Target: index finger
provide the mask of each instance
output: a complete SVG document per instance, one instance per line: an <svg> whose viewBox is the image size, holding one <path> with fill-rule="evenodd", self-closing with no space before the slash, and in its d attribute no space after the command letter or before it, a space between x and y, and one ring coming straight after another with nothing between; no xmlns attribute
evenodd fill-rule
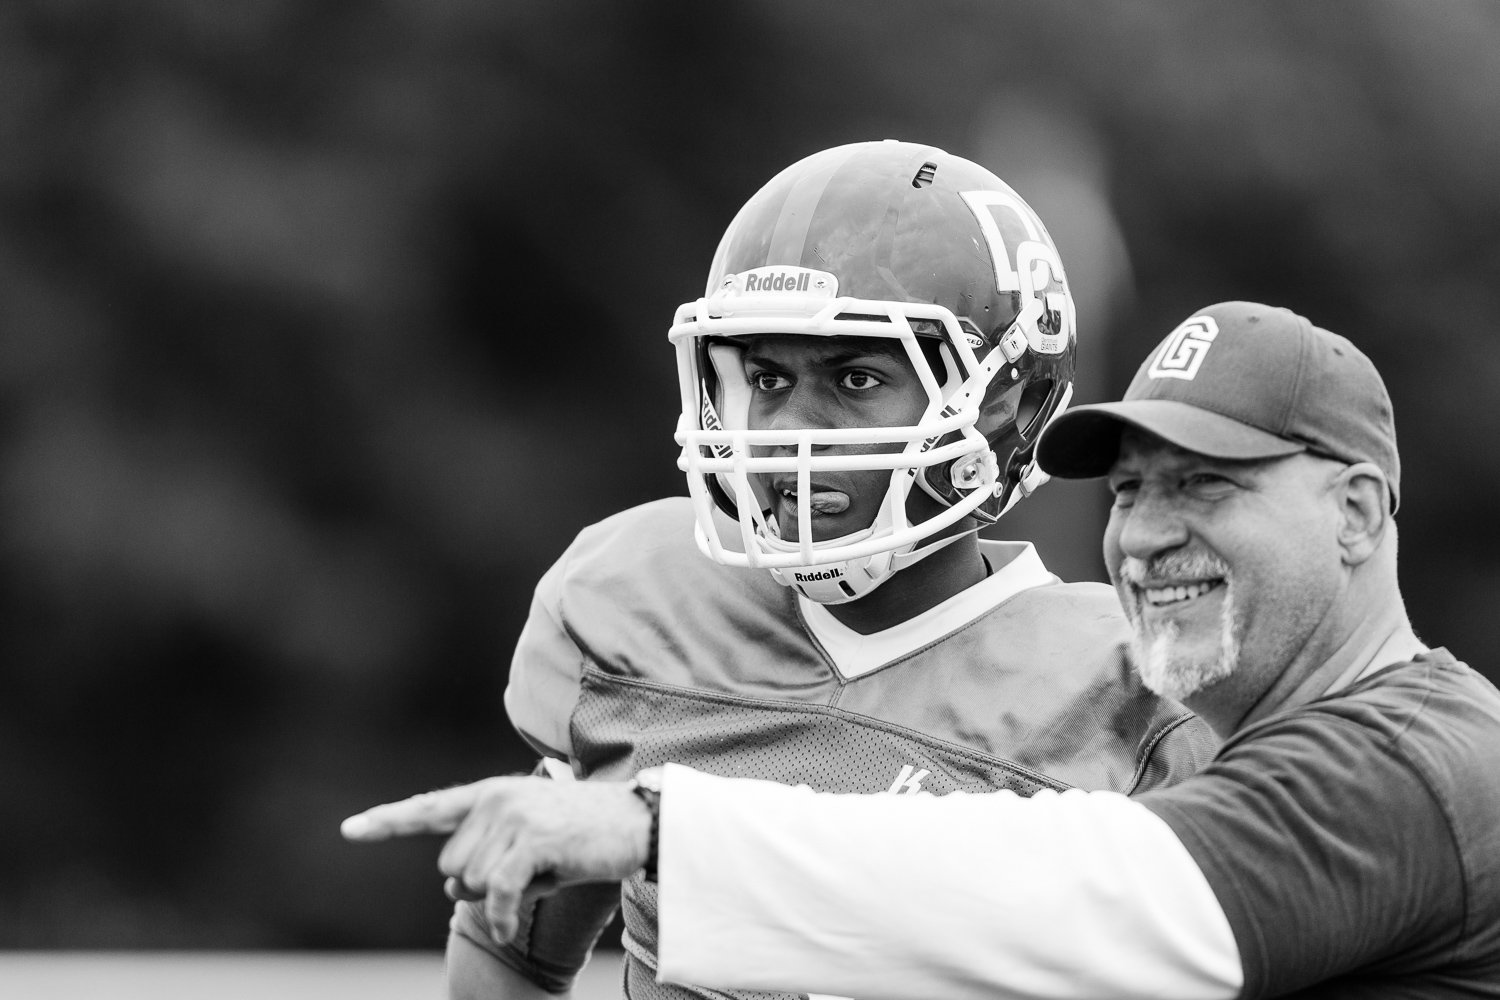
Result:
<svg viewBox="0 0 1500 1000"><path fill-rule="evenodd" d="M483 782L415 795L402 801L380 805L345 819L341 825L342 836L353 841L377 841L399 836L450 833L459 826L477 801Z"/></svg>

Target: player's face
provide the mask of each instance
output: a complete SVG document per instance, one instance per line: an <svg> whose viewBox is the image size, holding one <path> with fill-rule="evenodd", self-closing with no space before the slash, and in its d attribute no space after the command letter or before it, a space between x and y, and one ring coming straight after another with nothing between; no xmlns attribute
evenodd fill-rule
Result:
<svg viewBox="0 0 1500 1000"><path fill-rule="evenodd" d="M765 335L749 340L742 359L752 394L748 417L749 429L837 428L917 425L929 402L913 365L900 341L875 338ZM812 475L810 504L814 541L833 539L872 525L892 479L890 470L816 473ZM760 484L770 496L782 538L798 541L796 473L776 473L759 476ZM815 454L864 454L902 451L902 444L815 446ZM795 454L794 447L756 447L757 455Z"/></svg>
<svg viewBox="0 0 1500 1000"><path fill-rule="evenodd" d="M1223 461L1183 450L1142 431L1126 430L1109 481L1115 500L1104 542L1105 560L1134 630L1135 659L1148 688L1181 700L1199 693L1240 703L1245 692L1264 690L1306 644L1337 598L1343 579L1327 490L1339 465L1305 455L1254 462Z"/></svg>

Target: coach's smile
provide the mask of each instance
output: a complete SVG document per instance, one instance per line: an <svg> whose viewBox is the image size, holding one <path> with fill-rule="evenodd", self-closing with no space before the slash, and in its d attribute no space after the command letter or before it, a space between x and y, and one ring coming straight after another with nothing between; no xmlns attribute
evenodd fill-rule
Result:
<svg viewBox="0 0 1500 1000"><path fill-rule="evenodd" d="M1223 585L1225 581L1221 578L1183 583L1168 583L1152 586L1148 585L1137 588L1143 594L1145 603L1155 608L1162 608L1180 605L1204 595Z"/></svg>
<svg viewBox="0 0 1500 1000"><path fill-rule="evenodd" d="M1224 577L1193 579L1146 580L1130 585L1140 617L1150 626L1174 621L1180 629L1195 630L1200 627L1215 632L1219 629L1226 589Z"/></svg>

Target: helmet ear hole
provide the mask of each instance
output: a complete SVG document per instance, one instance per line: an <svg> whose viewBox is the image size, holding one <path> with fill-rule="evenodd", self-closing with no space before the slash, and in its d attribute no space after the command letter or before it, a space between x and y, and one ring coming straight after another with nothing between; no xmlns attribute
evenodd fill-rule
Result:
<svg viewBox="0 0 1500 1000"><path fill-rule="evenodd" d="M1029 439L1052 391L1054 383L1051 379L1044 379L1026 386L1017 405L1015 424L1023 438Z"/></svg>

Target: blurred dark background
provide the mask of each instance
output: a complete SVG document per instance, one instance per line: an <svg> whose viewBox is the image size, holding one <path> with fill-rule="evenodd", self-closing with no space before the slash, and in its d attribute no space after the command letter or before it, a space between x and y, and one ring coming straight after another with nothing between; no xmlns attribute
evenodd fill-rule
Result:
<svg viewBox="0 0 1500 1000"><path fill-rule="evenodd" d="M1249 297L1289 306L1357 342L1384 372L1396 404L1404 461L1403 582L1419 633L1500 676L1500 538L1491 513L1500 478L1500 6L1490 2L564 2L515 0L7 2L0 14L0 947L439 947L446 932L433 843L351 848L337 838L338 819L373 802L531 764L500 708L508 661L535 580L581 526L628 505L686 490L674 466L675 374L665 335L675 305L698 296L721 229L762 182L795 159L838 142L890 137L929 142L985 163L1015 185L1049 223L1077 292L1085 401L1119 394L1148 347L1200 304ZM1009 517L999 534L1034 538L1065 578L1098 578L1099 486L1053 483Z"/></svg>

